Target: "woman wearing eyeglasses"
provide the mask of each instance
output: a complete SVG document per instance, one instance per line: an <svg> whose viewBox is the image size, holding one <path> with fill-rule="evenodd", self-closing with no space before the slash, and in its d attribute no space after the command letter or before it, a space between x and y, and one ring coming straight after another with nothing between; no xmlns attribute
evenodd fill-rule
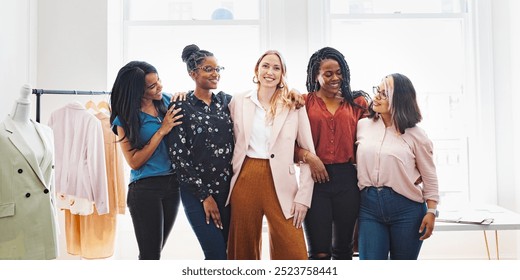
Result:
<svg viewBox="0 0 520 280"><path fill-rule="evenodd" d="M179 179L181 198L185 213L198 239L207 260L224 260L228 258L226 253L230 211L225 205L229 190L229 183L232 175L231 160L234 146L233 127L228 108L228 104L231 100L231 96L221 91L217 93L213 92L217 87L220 77L220 71L225 68L218 66L216 57L211 52L199 49L197 45L188 45L183 49L182 60L186 63L188 73L195 83L195 89L186 93L185 100L171 102L178 108L182 108L184 116L182 124L174 128L174 132L170 134L168 140L170 157Z"/></svg>
<svg viewBox="0 0 520 280"><path fill-rule="evenodd" d="M433 156L433 143L422 129L416 125L423 119L416 99L416 92L412 83L406 76L396 73L384 77L379 85L374 88L375 97L369 107L370 116L358 122L357 133L357 163L359 187L361 191L361 200L359 218L359 259L380 260L417 260L423 240L432 236L437 212L436 208L439 200L438 183Z"/></svg>

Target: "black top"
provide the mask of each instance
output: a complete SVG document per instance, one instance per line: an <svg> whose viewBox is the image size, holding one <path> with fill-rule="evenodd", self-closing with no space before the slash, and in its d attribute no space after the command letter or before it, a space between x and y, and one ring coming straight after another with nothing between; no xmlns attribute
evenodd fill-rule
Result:
<svg viewBox="0 0 520 280"><path fill-rule="evenodd" d="M171 107L174 103L177 108L182 108L180 114L185 115L180 120L182 124L174 127L168 137L169 154L181 185L187 185L196 197L202 201L210 195L222 194L227 195L229 191L230 182L232 175L231 163L234 145L233 126L228 106L232 96L222 92L212 94L210 106L195 96L193 91L189 91L185 101L172 102Z"/></svg>

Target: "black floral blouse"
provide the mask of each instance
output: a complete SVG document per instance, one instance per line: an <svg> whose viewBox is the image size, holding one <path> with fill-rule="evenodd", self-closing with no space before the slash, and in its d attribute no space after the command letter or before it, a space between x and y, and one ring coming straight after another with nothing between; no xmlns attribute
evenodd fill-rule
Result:
<svg viewBox="0 0 520 280"><path fill-rule="evenodd" d="M181 185L187 185L196 197L202 201L210 195L228 194L232 171L231 163L234 145L233 126L227 104L231 101L232 96L222 92L212 95L212 100L209 106L195 96L193 91L189 91L186 97L186 101L178 101L174 103L177 108L181 107L183 116L181 125L174 127L168 137L169 154L172 161L173 168L177 174L178 179Z"/></svg>

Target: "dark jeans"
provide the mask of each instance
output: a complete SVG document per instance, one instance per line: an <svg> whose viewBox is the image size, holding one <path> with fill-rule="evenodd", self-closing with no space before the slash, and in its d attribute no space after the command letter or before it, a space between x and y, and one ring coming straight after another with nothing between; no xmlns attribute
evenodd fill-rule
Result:
<svg viewBox="0 0 520 280"><path fill-rule="evenodd" d="M178 180L175 175L171 175L146 178L130 183L127 198L127 202L131 215L139 250L139 260L159 260L161 256L161 252L165 244L173 226L176 218L180 201Z"/></svg>
<svg viewBox="0 0 520 280"><path fill-rule="evenodd" d="M194 196L189 187L181 183L181 197L185 213L192 228L195 233L204 253L206 260L227 260L227 243L229 230L230 214L230 207L224 207L228 196L228 192L211 195L215 200L219 209L221 219L224 229L218 229L210 217L210 223L207 225L203 205L198 198Z"/></svg>
<svg viewBox="0 0 520 280"><path fill-rule="evenodd" d="M426 204L413 201L395 192L392 188L386 187L366 187L361 192L361 202L359 218L359 258L362 260L417 260L422 243L419 239L422 234L419 229L426 212Z"/></svg>
<svg viewBox="0 0 520 280"><path fill-rule="evenodd" d="M325 166L329 175L330 181L325 183L315 183L314 188L311 207L307 213L304 224L308 247L309 259L335 259L348 260L352 259L353 253L353 238L354 230L358 215L360 202L359 189L357 185L357 172L354 166L349 163L344 163L340 164L329 164Z"/></svg>

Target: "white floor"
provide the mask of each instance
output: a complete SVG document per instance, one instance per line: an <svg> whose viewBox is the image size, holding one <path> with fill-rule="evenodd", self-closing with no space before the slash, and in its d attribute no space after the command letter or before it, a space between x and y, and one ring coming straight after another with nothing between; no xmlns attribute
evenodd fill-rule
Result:
<svg viewBox="0 0 520 280"><path fill-rule="evenodd" d="M426 260L488 260L487 250L483 232L475 231L473 232L435 232L431 238L423 243L419 259ZM164 249L162 255L162 260L204 260L204 255L181 207L175 225ZM137 260L138 251L132 224L129 213L124 215L118 215L118 229L114 255L109 259L120 260ZM498 235L499 239L499 254L501 260L519 260L520 242L520 231L499 231ZM60 256L58 260L78 260L82 257L69 255L66 251L65 235L63 231L59 235ZM494 231L488 231L487 234L489 250L491 259L496 259L496 241ZM269 245L265 227L264 230L262 260L269 260ZM64 228L64 217L60 212L60 229Z"/></svg>

